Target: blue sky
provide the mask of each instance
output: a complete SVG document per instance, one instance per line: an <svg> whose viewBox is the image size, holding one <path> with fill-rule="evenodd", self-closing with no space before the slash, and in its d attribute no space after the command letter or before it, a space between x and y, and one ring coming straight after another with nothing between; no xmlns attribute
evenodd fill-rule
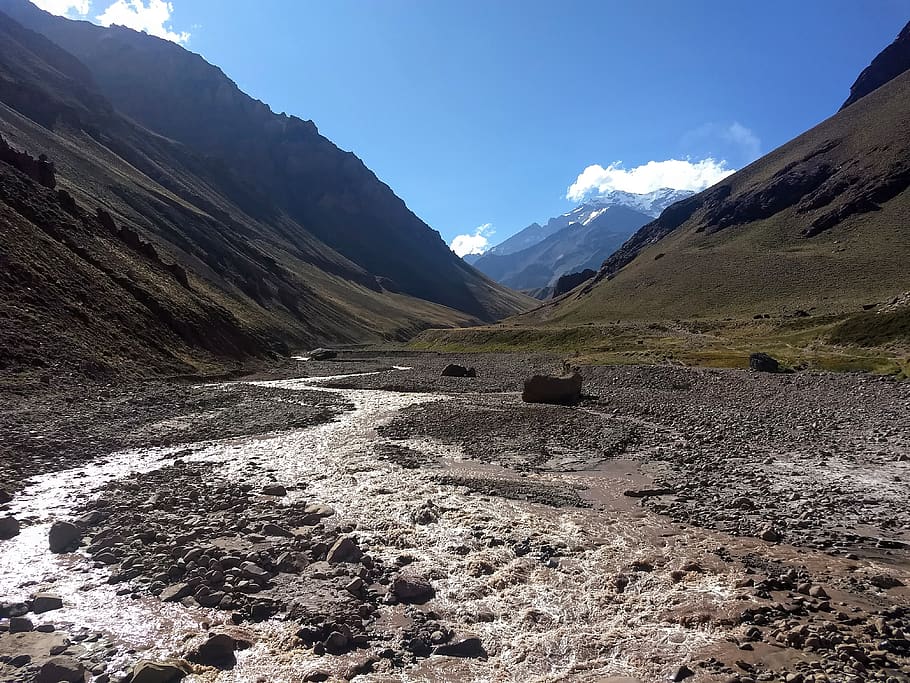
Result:
<svg viewBox="0 0 910 683"><path fill-rule="evenodd" d="M910 19L910 0L635 1L441 0L115 0L32 0L46 9L103 23L122 23L176 40L222 68L243 90L282 111L315 121L321 132L341 147L355 152L422 218L451 242L458 235L480 235L468 244L497 243L527 225L567 211L581 198L611 187L642 192L661 183L696 188L750 162L836 112L856 76Z"/></svg>

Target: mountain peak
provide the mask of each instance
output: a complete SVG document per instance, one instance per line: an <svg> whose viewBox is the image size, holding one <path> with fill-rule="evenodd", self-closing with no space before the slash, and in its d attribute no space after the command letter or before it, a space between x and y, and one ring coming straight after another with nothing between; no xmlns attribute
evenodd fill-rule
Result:
<svg viewBox="0 0 910 683"><path fill-rule="evenodd" d="M894 41L875 57L868 67L864 69L851 87L849 96L842 106L842 110L881 86L895 78L910 68L910 23L908 23Z"/></svg>

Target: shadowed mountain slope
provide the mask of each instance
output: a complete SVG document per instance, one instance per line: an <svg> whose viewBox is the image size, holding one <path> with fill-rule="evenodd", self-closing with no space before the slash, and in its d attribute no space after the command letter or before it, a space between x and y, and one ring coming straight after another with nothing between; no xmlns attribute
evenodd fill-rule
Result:
<svg viewBox="0 0 910 683"><path fill-rule="evenodd" d="M893 42L874 58L872 62L859 76L850 89L850 95L841 108L845 108L889 81L893 79L910 68L910 23L908 23Z"/></svg>
<svg viewBox="0 0 910 683"><path fill-rule="evenodd" d="M837 313L859 310L862 304L886 301L910 289L910 128L910 72L904 72L812 129L711 188L666 208L658 219L645 226L604 263L596 279L580 290L521 319L531 322L564 323L637 318L656 319L791 313L797 310Z"/></svg>
<svg viewBox="0 0 910 683"><path fill-rule="evenodd" d="M448 283L467 310L462 311L404 293L392 270L373 272L328 246L226 161L155 133L120 114L99 89L84 64L59 46L0 13L0 312L0 372L51 377L71 372L102 375L221 371L248 358L322 342L357 342L406 337L428 326L470 324L521 309L528 300L489 281L445 250L420 246L442 241L404 208L401 220L418 237L407 252L413 263L450 261L451 282L436 283L441 294ZM404 205L365 168L366 185L342 190L354 206L376 195L384 205ZM356 225L368 235L373 224L366 218Z"/></svg>
<svg viewBox="0 0 910 683"><path fill-rule="evenodd" d="M253 217L270 221L272 211L280 211L354 263L383 280L388 288L458 309L483 320L494 320L527 307L526 300L485 279L452 253L439 235L424 223L352 153L343 151L319 134L314 122L272 112L267 105L244 94L221 70L174 43L120 27L103 28L87 22L66 20L41 11L26 0L0 0L0 8L25 26L44 35L86 64L101 93L122 113L151 130L182 143L199 154L221 160L244 185L253 189L262 199L243 206Z"/></svg>

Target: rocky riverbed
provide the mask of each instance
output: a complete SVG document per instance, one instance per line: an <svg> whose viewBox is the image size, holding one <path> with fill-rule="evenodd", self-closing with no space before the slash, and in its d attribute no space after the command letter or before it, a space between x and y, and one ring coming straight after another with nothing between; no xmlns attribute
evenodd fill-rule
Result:
<svg viewBox="0 0 910 683"><path fill-rule="evenodd" d="M585 399L575 408L523 404L517 392L528 373L559 369L556 357L495 354L461 357L431 354L357 352L329 362L293 362L242 382L84 388L18 397L0 412L4 434L0 519L15 518L19 529L0 542L0 680L190 681L473 680L907 681L910 668L910 385L869 376L812 374L777 375L664 367L583 368ZM477 378L440 377L442 367L453 361L476 367Z"/></svg>

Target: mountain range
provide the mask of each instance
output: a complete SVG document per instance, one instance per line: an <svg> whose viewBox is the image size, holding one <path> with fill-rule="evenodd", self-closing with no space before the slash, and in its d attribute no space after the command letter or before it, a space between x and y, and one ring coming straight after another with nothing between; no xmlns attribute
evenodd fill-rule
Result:
<svg viewBox="0 0 910 683"><path fill-rule="evenodd" d="M681 199L693 195L691 191L664 188L645 194L638 194L613 190L586 201L565 214L552 218L543 225L534 223L468 262L495 280L510 287L526 291L539 298L545 298L553 293L555 284L561 276L591 268L595 269L638 229L660 214L663 209Z"/></svg>
<svg viewBox="0 0 910 683"><path fill-rule="evenodd" d="M605 261L594 279L564 298L523 317L522 321L561 325L613 320L748 317L759 315L849 314L875 307L877 302L898 301L910 286L910 125L910 24L895 42L879 55L852 86L850 98L837 114L710 188L666 208L657 219L646 224ZM910 334L910 310L903 310L904 320L878 317L865 322L886 325L895 333Z"/></svg>
<svg viewBox="0 0 910 683"><path fill-rule="evenodd" d="M470 325L526 310L532 301L488 279L450 252L446 244L352 153L338 149L309 121L277 113L241 92L218 68L174 43L121 27L104 28L47 14L25 0L0 0L0 215L3 273L0 283L0 369L18 371L54 369L176 373L220 369L254 355L314 344L402 339L429 325Z"/></svg>

